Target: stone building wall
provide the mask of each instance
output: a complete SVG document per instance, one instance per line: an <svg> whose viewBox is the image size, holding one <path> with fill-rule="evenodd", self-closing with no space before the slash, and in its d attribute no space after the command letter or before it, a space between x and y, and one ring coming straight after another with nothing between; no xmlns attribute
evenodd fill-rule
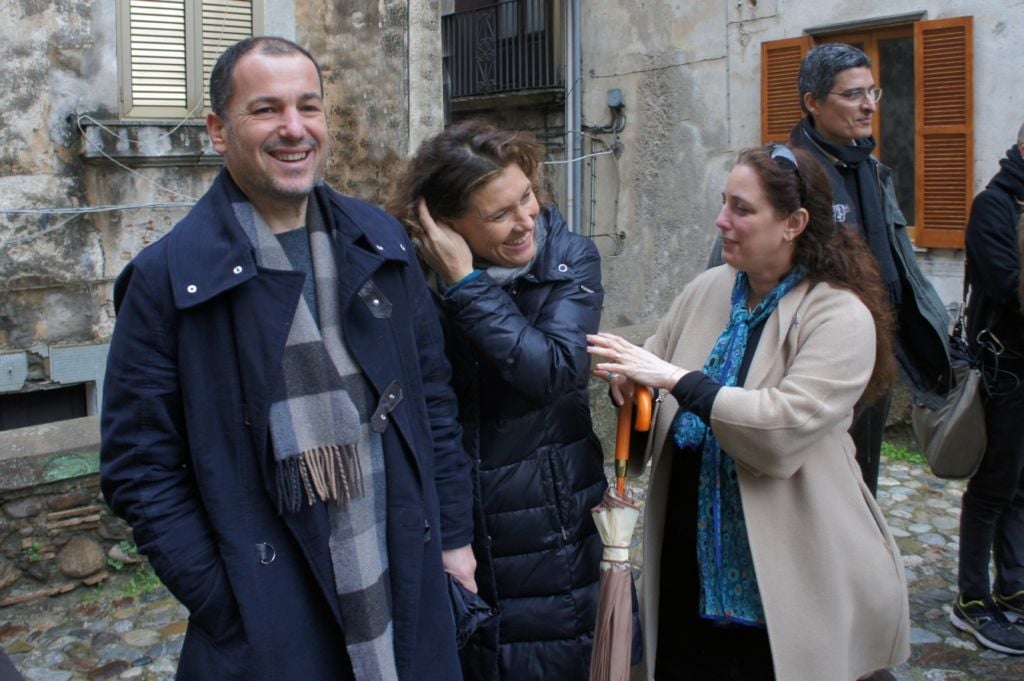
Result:
<svg viewBox="0 0 1024 681"><path fill-rule="evenodd" d="M296 0L296 21L308 48L320 60L323 71L331 149L326 177L338 190L381 205L385 199L390 180L412 146L430 132L440 130L443 124L440 63L440 24L437 0L425 2L357 0L340 4L327 0Z"/></svg>
<svg viewBox="0 0 1024 681"><path fill-rule="evenodd" d="M100 498L98 472L98 419L91 417L63 424L60 428L48 425L0 433L0 607L68 592L84 585L96 585L109 577L109 570L142 560L135 552L128 526L113 515Z"/></svg>
<svg viewBox="0 0 1024 681"><path fill-rule="evenodd" d="M129 259L169 230L210 185L222 162L207 142L203 116L188 121L127 120L119 110L115 3L97 0L0 0L0 59L5 65L5 87L0 94L0 356L13 354L28 367L24 391L56 386L50 371L51 347L107 342L113 327L112 284ZM331 146L326 180L344 192L378 203L384 199L389 176L412 143L443 125L438 2L354 0L342 4L325 0L264 0L265 33L292 38L309 49L323 64ZM61 212L85 207L115 207L94 212ZM12 390L0 379L0 391Z"/></svg>

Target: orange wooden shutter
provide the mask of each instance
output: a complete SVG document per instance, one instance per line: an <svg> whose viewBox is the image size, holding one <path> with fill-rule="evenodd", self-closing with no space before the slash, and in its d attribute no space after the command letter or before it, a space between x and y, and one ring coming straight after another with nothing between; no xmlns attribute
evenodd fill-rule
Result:
<svg viewBox="0 0 1024 681"><path fill-rule="evenodd" d="M914 235L917 246L943 248L963 248L965 228L973 195L973 30L971 16L915 23L915 78L917 83L915 105L916 222Z"/></svg>
<svg viewBox="0 0 1024 681"><path fill-rule="evenodd" d="M811 47L811 37L806 35L796 38L763 42L761 48L761 142L787 142L791 130L804 114L800 106L797 79L801 60Z"/></svg>

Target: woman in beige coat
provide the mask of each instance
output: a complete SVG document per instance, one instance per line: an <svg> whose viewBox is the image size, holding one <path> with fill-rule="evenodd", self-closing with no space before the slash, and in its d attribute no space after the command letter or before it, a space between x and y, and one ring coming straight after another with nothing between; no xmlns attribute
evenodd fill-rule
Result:
<svg viewBox="0 0 1024 681"><path fill-rule="evenodd" d="M645 524L642 605L646 649L644 679L851 681L904 661L909 655L908 599L899 552L879 509L860 476L848 430L858 400L869 400L885 391L894 374L884 290L871 256L860 237L835 228L828 181L814 159L802 151L771 145L743 152L728 177L716 226L721 232L725 265L704 272L686 287L643 349L607 333L588 337L591 353L601 360L594 373L610 381L615 401L630 397L635 385L648 386L661 395L644 461L630 461L637 468L653 458Z"/></svg>

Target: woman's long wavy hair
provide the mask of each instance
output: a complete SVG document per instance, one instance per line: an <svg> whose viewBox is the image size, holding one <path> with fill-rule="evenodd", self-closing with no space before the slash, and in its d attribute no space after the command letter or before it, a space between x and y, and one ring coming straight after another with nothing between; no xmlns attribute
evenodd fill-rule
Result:
<svg viewBox="0 0 1024 681"><path fill-rule="evenodd" d="M808 211L809 218L806 228L794 241L794 263L805 266L810 283L823 282L852 291L870 311L876 327L876 357L873 372L861 398L862 403L871 403L884 395L891 386L896 374L896 365L893 349L894 321L890 304L874 257L864 240L859 234L838 227L834 219L831 188L826 172L809 152L799 148L789 147L797 162L796 167L782 156L772 157L772 150L781 145L770 145L744 150L736 162L754 169L760 179L762 190L778 218L782 219L802 207Z"/></svg>
<svg viewBox="0 0 1024 681"><path fill-rule="evenodd" d="M402 222L415 235L419 228L416 207L419 197L423 197L432 215L440 219L461 217L467 209L473 193L510 165L515 163L530 180L540 202L545 203L542 184L541 162L545 154L544 146L530 132L503 130L481 120L469 120L454 124L436 135L423 141L414 155L397 174L385 209Z"/></svg>

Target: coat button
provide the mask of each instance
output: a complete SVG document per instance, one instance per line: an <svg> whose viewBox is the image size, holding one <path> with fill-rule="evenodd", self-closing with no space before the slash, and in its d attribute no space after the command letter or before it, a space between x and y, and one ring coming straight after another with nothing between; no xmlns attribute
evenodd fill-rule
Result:
<svg viewBox="0 0 1024 681"><path fill-rule="evenodd" d="M276 551L273 546L264 542L256 545L260 565L268 565L274 562L276 558Z"/></svg>
<svg viewBox="0 0 1024 681"><path fill-rule="evenodd" d="M193 284L191 284L186 287L186 291L191 294L193 294L197 292L197 286Z"/></svg>
<svg viewBox="0 0 1024 681"><path fill-rule="evenodd" d="M375 245L376 249L383 252L384 248L382 245L376 244Z"/></svg>
<svg viewBox="0 0 1024 681"><path fill-rule="evenodd" d="M558 271L563 273L568 271L568 267L567 265L563 263L558 265Z"/></svg>
<svg viewBox="0 0 1024 681"><path fill-rule="evenodd" d="M235 266L232 271L236 275L242 273L243 269L241 266Z"/></svg>

